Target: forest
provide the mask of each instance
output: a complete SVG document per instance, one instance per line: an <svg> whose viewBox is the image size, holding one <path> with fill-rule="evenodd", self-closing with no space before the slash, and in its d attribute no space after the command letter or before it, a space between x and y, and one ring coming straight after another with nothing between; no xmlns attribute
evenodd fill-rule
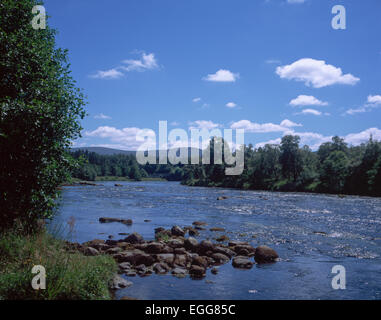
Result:
<svg viewBox="0 0 381 320"><path fill-rule="evenodd" d="M333 137L331 142L323 143L317 151L313 151L307 146L300 146L300 137L289 135L283 137L280 144L269 144L259 148L254 148L251 144L244 147L244 170L242 174L237 176L231 176L225 175L225 164L213 164L214 147L218 140L212 139L208 149L203 152L210 152L211 156L210 164L189 165L185 164L173 165L141 165L137 163L134 155L100 155L96 153L80 150L70 153L76 159L80 159L82 164L73 172L73 177L88 180L94 180L99 176L124 177L135 180L140 180L144 178L160 178L172 181L180 181L184 184L190 186L224 187L257 190L309 192L381 196L381 142L373 140L372 137L365 143L358 146L350 146L337 136Z"/></svg>

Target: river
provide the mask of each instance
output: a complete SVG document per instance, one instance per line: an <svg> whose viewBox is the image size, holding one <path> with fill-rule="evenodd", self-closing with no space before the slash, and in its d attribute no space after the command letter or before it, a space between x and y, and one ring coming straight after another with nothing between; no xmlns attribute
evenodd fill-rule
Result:
<svg viewBox="0 0 381 320"><path fill-rule="evenodd" d="M381 198L347 196L343 198L333 195L326 195L299 193L280 193L182 186L177 182L147 182L118 182L122 187L114 186L115 182L105 182L100 186L86 186L64 187L59 208L52 225L67 229L67 222L74 216L75 224L72 232L62 232L71 241L83 242L94 239L107 239L110 234L116 239L123 238L119 233L139 232L146 240L154 239L154 229L158 227L187 226L196 220L208 222L208 227L225 227L226 232L201 231L197 239L213 239L225 233L231 240L249 241L253 246L264 244L276 249L281 259L276 264L256 265L250 270L236 270L229 263L220 267L217 276L207 272L207 277L199 281L188 278L179 279L169 275L152 275L144 278L134 277L127 279L135 284L130 287L116 292L117 298L125 295L141 299L346 299L381 299ZM346 290L333 290L331 283L333 276L332 267L336 265L343 265L346 271ZM100 224L98 220L101 216L134 220L130 227L119 223ZM216 200L221 196L227 196L227 200Z"/></svg>

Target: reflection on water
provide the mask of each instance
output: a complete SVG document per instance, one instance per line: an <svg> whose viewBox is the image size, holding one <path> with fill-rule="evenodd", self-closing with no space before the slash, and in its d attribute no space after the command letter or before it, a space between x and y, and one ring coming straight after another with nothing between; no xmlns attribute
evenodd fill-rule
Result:
<svg viewBox="0 0 381 320"><path fill-rule="evenodd" d="M118 292L118 296L127 295L143 299L381 299L381 198L349 197L342 198L332 195L315 195L299 193L278 193L192 187L183 186L175 182L119 182L123 187L115 187L113 182L107 182L102 186L65 187L62 195L61 206L53 223L65 225L71 216L75 216L76 224L70 240L82 242L96 238L105 239L110 235L120 239L119 233L139 232L147 240L154 239L154 228L161 226L168 228L174 225L186 226L197 220L206 221L209 227L224 227L230 239L249 241L254 246L265 244L275 248L283 260L275 264L255 267L248 271L233 269L230 264L221 266L218 275L208 274L204 280L178 279L168 275L128 279L135 283L132 287ZM347 272L347 289L336 291L331 288L331 269L336 264L344 265ZM117 223L100 224L97 219L102 216L134 220L132 227ZM222 234L206 230L201 232L199 239L215 238ZM228 196L226 200L216 200L221 195Z"/></svg>

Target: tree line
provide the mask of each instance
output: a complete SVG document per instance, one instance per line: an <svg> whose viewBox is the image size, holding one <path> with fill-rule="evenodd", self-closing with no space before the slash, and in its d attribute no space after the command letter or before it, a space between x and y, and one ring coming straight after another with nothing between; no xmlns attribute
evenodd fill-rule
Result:
<svg viewBox="0 0 381 320"><path fill-rule="evenodd" d="M307 146L300 147L300 136L287 135L283 137L280 144L269 144L255 149L251 144L244 147L244 156L245 162L243 174L236 176L228 176L224 174L225 165L205 165L185 166L183 184L193 186L203 186L236 188L257 190L310 192L381 196L381 142L375 140L371 137L367 142L357 146L350 146L337 136L333 137L331 142L323 143L315 153ZM213 155L215 140L211 140L209 147Z"/></svg>

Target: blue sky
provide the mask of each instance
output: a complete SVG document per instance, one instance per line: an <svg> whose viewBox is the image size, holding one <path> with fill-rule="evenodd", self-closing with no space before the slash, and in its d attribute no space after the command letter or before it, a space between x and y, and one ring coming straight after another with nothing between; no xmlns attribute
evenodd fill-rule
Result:
<svg viewBox="0 0 381 320"><path fill-rule="evenodd" d="M50 25L58 29L57 45L68 49L73 76L88 97L87 111L89 115L83 122L83 138L75 142L76 146L106 146L129 150L136 149L140 143L135 141L136 130L146 128L158 131L158 120L167 120L170 128L245 128L245 142L259 146L267 142L277 142L285 134L299 134L303 143L315 148L335 134L344 137L349 144L357 144L367 139L370 133L381 141L381 36L381 2L377 0L237 0L64 0L45 0L45 7L50 19ZM344 5L346 12L346 30L334 30L330 23L334 16L331 12L333 5Z"/></svg>

